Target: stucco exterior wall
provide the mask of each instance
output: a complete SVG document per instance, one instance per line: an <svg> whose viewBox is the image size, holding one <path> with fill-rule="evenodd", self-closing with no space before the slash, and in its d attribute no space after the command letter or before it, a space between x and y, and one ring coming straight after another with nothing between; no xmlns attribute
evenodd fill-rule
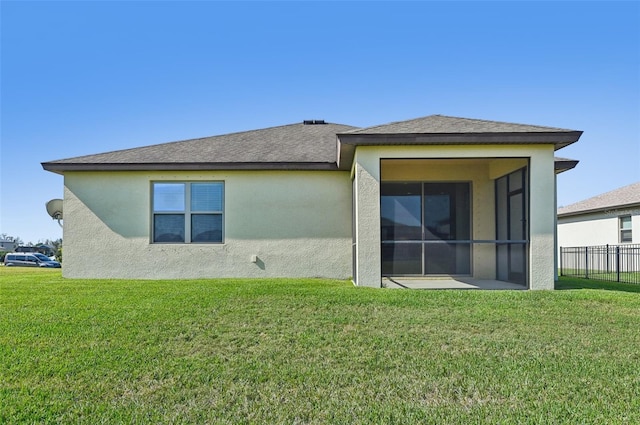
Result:
<svg viewBox="0 0 640 425"><path fill-rule="evenodd" d="M530 218L529 289L553 289L555 272L554 267L555 198L554 150L553 145L478 145L471 146L357 146L354 162L356 197L359 201L356 211L356 222L358 226L358 252L377 252L377 262L366 256L357 258L359 274L358 285L380 286L379 246L380 242L379 188L375 189L370 185L379 186L380 179L419 179L440 181L453 180L472 182L473 236L478 239L495 239L495 215L493 180L529 164L530 185L529 192ZM476 159L478 164L471 166L455 166L455 160L452 164L434 165L432 169L413 170L409 167L380 171L380 159L407 159L411 158L454 160L459 159ZM477 278L495 278L495 250L484 247L474 247L473 276ZM360 270L377 267L378 273L361 274ZM378 205L375 216L367 206ZM368 234L361 238L361 233Z"/></svg>
<svg viewBox="0 0 640 425"><path fill-rule="evenodd" d="M355 217L355 242L356 246L355 255L355 261L357 272L357 277L354 282L357 286L381 287L381 251L380 228L380 188L379 184L380 174L379 165L374 161L357 161L357 153L354 167L355 191L354 195L356 212Z"/></svg>
<svg viewBox="0 0 640 425"><path fill-rule="evenodd" d="M351 183L348 172L274 171L237 171L215 172L66 172L65 177L64 210L64 253L63 276L74 278L135 278L142 279L224 277L324 277L344 279L351 276ZM200 180L225 181L224 244L151 244L151 181L195 181ZM252 256L257 256L257 261L252 263Z"/></svg>
<svg viewBox="0 0 640 425"><path fill-rule="evenodd" d="M554 151L552 147L541 147L533 150L530 160L529 227L530 244L529 249L529 288L535 290L554 290L556 275L555 249L556 225L556 203Z"/></svg>
<svg viewBox="0 0 640 425"><path fill-rule="evenodd" d="M631 215L632 227L632 243L640 243L640 206L635 207L623 208L613 208L605 211L601 211L573 216L562 217L558 218L558 243L559 247L571 247L605 245L613 245L620 244L619 235L619 217Z"/></svg>

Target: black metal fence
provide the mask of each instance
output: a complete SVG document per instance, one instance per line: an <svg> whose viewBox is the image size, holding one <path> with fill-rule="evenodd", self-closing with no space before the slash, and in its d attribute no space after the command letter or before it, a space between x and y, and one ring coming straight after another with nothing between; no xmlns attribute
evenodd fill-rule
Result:
<svg viewBox="0 0 640 425"><path fill-rule="evenodd" d="M610 245L579 247L560 247L560 275L569 276L607 281L640 284L640 244L627 244L623 245Z"/></svg>

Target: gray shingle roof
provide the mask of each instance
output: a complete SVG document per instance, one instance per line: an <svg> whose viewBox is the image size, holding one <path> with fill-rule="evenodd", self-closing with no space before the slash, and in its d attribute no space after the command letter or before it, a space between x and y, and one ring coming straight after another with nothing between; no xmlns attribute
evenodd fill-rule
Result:
<svg viewBox="0 0 640 425"><path fill-rule="evenodd" d="M417 134L427 133L446 134L475 133L507 133L572 132L573 130L562 129L558 128L529 125L492 121L476 119L463 118L440 115L432 115L419 118L352 130L346 133L353 134L396 134L400 133Z"/></svg>
<svg viewBox="0 0 640 425"><path fill-rule="evenodd" d="M150 169L161 164L163 169L190 166L186 168L221 167L232 164L254 164L254 167L263 168L267 163L276 168L276 164L281 164L283 168L296 168L296 164L303 164L308 168L313 168L314 163L318 168L336 168L336 133L348 131L356 127L338 124L318 124L308 125L300 123L263 129L167 143L59 160L43 163L44 168L51 171L68 170L75 168L88 169L90 165L97 169L105 169L108 164L112 169L124 167L131 169Z"/></svg>
<svg viewBox="0 0 640 425"><path fill-rule="evenodd" d="M637 182L578 202L558 209L558 216L564 216L596 211L615 208L622 208L638 204L640 206L640 182Z"/></svg>
<svg viewBox="0 0 640 425"><path fill-rule="evenodd" d="M505 144L540 143L555 144L556 149L576 141L582 132L554 128L433 115L421 118L361 129L348 125L325 123L301 123L195 139L167 143L65 159L42 163L45 170L61 173L74 170L183 170L206 169L305 169L344 170L349 169L357 145L406 144Z"/></svg>

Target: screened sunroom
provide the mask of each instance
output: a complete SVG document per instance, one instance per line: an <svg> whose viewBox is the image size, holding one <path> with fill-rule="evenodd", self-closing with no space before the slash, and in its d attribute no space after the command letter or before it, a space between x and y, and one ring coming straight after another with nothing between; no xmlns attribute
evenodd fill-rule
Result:
<svg viewBox="0 0 640 425"><path fill-rule="evenodd" d="M433 277L454 276L476 276L486 279L496 279L523 285L527 285L528 215L527 197L528 183L527 161L520 159L503 159L503 163L516 169L498 178L489 179L488 171L491 163L498 160L452 159L423 160L419 159L401 160L382 159L381 164L380 202L381 276L429 276Z"/></svg>
<svg viewBox="0 0 640 425"><path fill-rule="evenodd" d="M406 279L434 280L453 279L466 281L503 282L512 288L533 289L553 289L555 278L556 165L554 151L578 140L581 132L544 127L432 116L421 119L356 130L338 135L340 167L350 165L353 189L352 273L355 285L380 287L383 280Z"/></svg>

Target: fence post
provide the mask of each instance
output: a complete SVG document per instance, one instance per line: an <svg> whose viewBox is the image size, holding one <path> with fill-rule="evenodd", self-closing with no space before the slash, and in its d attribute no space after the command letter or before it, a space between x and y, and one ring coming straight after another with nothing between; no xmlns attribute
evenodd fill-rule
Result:
<svg viewBox="0 0 640 425"><path fill-rule="evenodd" d="M607 274L610 273L610 268L609 251L609 244L606 244L606 270Z"/></svg>
<svg viewBox="0 0 640 425"><path fill-rule="evenodd" d="M560 276L563 276L563 247L560 247L560 260L559 258L560 265L559 263L560 271Z"/></svg>
<svg viewBox="0 0 640 425"><path fill-rule="evenodd" d="M616 275L617 277L616 281L619 282L620 282L620 246L616 246Z"/></svg>
<svg viewBox="0 0 640 425"><path fill-rule="evenodd" d="M587 279L589 278L588 265L589 261L588 260L588 247L585 247L585 279Z"/></svg>

